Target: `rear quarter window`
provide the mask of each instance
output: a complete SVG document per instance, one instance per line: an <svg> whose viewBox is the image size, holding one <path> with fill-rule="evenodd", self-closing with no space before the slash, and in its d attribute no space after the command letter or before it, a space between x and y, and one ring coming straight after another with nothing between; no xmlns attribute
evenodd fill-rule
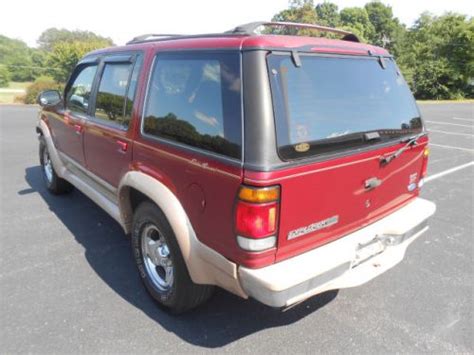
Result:
<svg viewBox="0 0 474 355"><path fill-rule="evenodd" d="M241 159L241 102L240 53L202 53L188 52L186 53L168 53L158 54L155 60L149 84L144 113L142 130L145 135L156 137L181 144L237 159Z"/></svg>

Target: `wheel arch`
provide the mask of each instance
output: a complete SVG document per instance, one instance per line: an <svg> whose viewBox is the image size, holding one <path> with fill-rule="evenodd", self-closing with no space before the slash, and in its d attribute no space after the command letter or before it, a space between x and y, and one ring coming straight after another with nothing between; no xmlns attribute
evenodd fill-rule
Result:
<svg viewBox="0 0 474 355"><path fill-rule="evenodd" d="M237 273L237 265L199 241L188 217L183 207L173 192L161 182L149 175L139 171L130 171L122 178L118 190L118 200L124 228L126 233L131 233L134 207L134 195L138 194L156 204L164 214L173 230L192 281L199 284L208 284L220 286L242 297L248 297L239 284Z"/></svg>
<svg viewBox="0 0 474 355"><path fill-rule="evenodd" d="M49 128L47 124L40 118L36 127L36 133L40 134L40 138L44 139L46 144L56 173L59 177L63 178L66 173L66 168L60 158L57 150L52 139L51 133Z"/></svg>

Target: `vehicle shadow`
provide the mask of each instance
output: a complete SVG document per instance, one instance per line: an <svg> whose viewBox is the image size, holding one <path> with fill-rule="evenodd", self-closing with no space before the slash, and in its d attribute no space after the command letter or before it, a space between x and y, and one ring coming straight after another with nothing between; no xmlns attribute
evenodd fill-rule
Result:
<svg viewBox="0 0 474 355"><path fill-rule="evenodd" d="M218 289L211 300L197 309L186 314L177 316L170 315L164 311L149 297L141 283L131 255L128 237L124 235L120 226L99 207L79 191L75 190L69 195L55 196L47 191L43 183L40 165L25 169L25 178L30 188L18 192L20 195L38 193L48 205L50 209L69 230L75 238L84 248L87 261L100 278L113 290L132 305L143 311L146 315L157 322L167 330L174 333L184 341L201 347L212 348L220 347L252 334L268 328L284 326L295 322L305 317L329 303L336 297L337 291L328 292L313 298L285 311L265 306L254 300L244 300L225 291Z"/></svg>

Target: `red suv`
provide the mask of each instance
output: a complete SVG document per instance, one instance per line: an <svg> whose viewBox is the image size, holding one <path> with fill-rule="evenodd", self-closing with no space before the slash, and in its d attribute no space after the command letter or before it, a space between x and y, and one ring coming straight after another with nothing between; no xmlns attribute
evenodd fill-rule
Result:
<svg viewBox="0 0 474 355"><path fill-rule="evenodd" d="M345 31L313 25L259 22L240 26L228 33L191 36L148 35L135 38L125 46L99 50L88 54L77 64L62 94L55 91L44 92L37 98L42 108L37 129L40 141L40 159L47 187L54 194L68 192L74 186L88 196L119 222L131 239L133 254L141 277L150 294L162 305L174 312L181 312L197 306L209 298L216 285L244 298L252 297L265 304L277 307L288 306L324 291L361 285L402 261L408 245L428 229L427 220L435 212L435 204L419 197L428 161L428 138L413 97L391 55L385 49L357 42L357 37ZM262 26L276 26L283 32L305 27L342 35L342 40L299 36L257 34L256 29Z"/></svg>

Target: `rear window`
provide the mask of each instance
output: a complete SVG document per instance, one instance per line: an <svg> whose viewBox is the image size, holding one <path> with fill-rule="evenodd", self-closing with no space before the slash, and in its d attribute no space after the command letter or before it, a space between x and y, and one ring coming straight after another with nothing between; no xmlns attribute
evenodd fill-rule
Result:
<svg viewBox="0 0 474 355"><path fill-rule="evenodd" d="M241 96L240 63L239 52L215 53L211 52L201 53L190 51L186 53L162 53L157 56L149 85L143 123L143 132L148 135L229 157L241 159Z"/></svg>
<svg viewBox="0 0 474 355"><path fill-rule="evenodd" d="M378 142L420 132L422 125L418 110L410 90L392 59L388 58L380 59L376 57L329 57L310 55L300 55L301 66L297 67L290 55L279 55L275 54L268 57L277 130L277 139L279 154L284 160L289 160L365 146Z"/></svg>

